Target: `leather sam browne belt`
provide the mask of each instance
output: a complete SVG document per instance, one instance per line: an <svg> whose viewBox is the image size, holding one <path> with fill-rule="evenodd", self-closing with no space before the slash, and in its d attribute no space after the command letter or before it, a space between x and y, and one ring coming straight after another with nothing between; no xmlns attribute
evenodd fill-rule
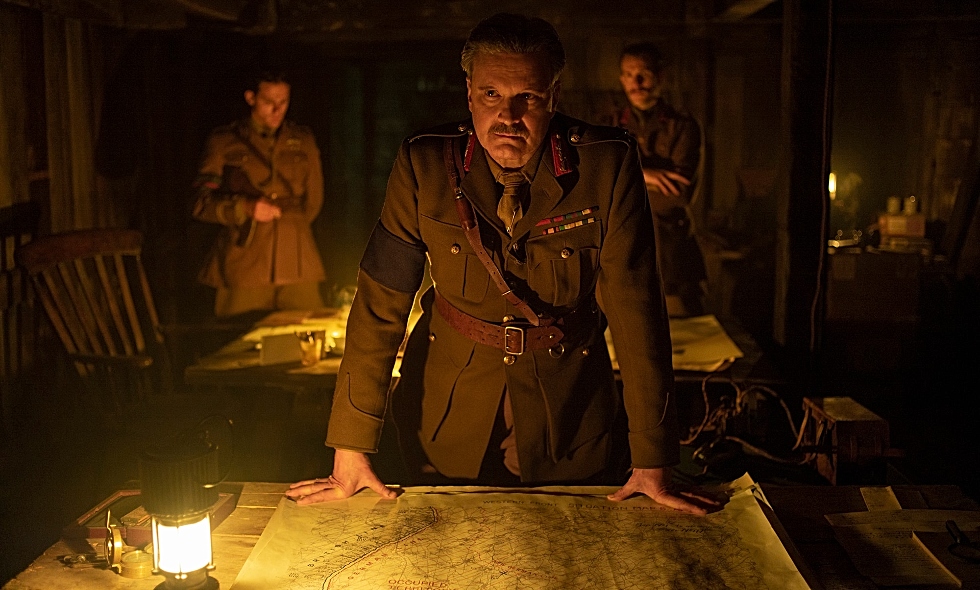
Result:
<svg viewBox="0 0 980 590"><path fill-rule="evenodd" d="M459 310L436 291L435 296L435 307L448 324L462 335L476 342L502 350L509 355L520 355L527 351L553 348L561 343L565 335L559 325L540 326L536 327L528 325L495 324L478 319Z"/></svg>
<svg viewBox="0 0 980 590"><path fill-rule="evenodd" d="M535 313L529 304L512 291L481 242L477 219L472 206L460 188L461 170L468 170L460 161L460 155L453 138L449 137L444 141L444 157L449 183L453 190L456 208L461 227L473 250L506 301L512 305L525 316L527 322L495 324L478 319L457 309L436 290L435 303L437 311L458 333L476 342L505 351L504 364L513 364L518 356L526 351L547 349L556 358L565 351L562 342L570 327L581 328L587 325L586 318L580 316L584 308L571 311L558 320L550 315ZM467 152L475 142L475 136L471 134Z"/></svg>

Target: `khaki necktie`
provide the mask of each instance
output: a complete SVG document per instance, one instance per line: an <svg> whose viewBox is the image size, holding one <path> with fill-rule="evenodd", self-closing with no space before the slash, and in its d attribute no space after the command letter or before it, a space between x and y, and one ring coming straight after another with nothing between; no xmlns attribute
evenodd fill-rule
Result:
<svg viewBox="0 0 980 590"><path fill-rule="evenodd" d="M519 171L503 171L499 176L498 180L504 187L503 195L498 203L497 214L504 224L508 234L512 233L513 228L522 216L521 205L521 188L526 183L526 179L523 173Z"/></svg>

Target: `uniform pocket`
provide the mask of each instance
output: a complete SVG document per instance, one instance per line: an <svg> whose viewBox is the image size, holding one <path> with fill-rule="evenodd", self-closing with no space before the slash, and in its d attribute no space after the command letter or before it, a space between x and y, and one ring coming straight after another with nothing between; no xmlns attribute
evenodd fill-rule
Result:
<svg viewBox="0 0 980 590"><path fill-rule="evenodd" d="M601 238L601 224L597 222L554 234L540 236L529 239L526 246L528 259L529 272L528 279L530 288L537 293L540 299L557 307L565 307L576 304L584 295L591 292L594 286L598 267Z"/></svg>
<svg viewBox="0 0 980 590"><path fill-rule="evenodd" d="M428 249L431 276L439 291L445 295L457 297L477 303L484 300L489 286L490 277L488 272L474 252L460 226L443 222L424 216L420 216L420 234Z"/></svg>
<svg viewBox="0 0 980 590"><path fill-rule="evenodd" d="M280 153L277 159L276 164L277 168L284 178L286 178L300 186L304 185L309 172L310 164L310 158L306 153L300 150L287 150Z"/></svg>
<svg viewBox="0 0 980 590"><path fill-rule="evenodd" d="M549 452L556 461L609 431L616 411L616 387L606 351L596 348L597 342L590 347L583 346L565 350L560 360L553 358L548 351L535 351L534 358L536 375L542 397L546 404ZM581 352L587 348L591 353L586 355Z"/></svg>

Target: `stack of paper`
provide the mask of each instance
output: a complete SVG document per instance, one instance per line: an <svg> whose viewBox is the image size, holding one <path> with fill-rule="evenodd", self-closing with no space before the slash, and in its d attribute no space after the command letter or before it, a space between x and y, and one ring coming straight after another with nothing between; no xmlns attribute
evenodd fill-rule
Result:
<svg viewBox="0 0 980 590"><path fill-rule="evenodd" d="M946 529L946 520L952 520L972 538L976 538L976 532L980 524L980 512L952 510L914 509L901 509L896 501L893 506L868 503L869 511L825 515L833 528L835 537L845 550L858 571L880 586L934 585L967 588L980 588L980 567L960 560L948 551L953 539ZM880 488L889 493L891 488Z"/></svg>
<svg viewBox="0 0 980 590"><path fill-rule="evenodd" d="M714 315L706 315L687 318L673 318L669 319L672 349L672 363L675 370L706 372L720 371L730 366L735 359L743 357L743 353L727 334ZM619 369L610 333L607 329L606 339L615 370Z"/></svg>

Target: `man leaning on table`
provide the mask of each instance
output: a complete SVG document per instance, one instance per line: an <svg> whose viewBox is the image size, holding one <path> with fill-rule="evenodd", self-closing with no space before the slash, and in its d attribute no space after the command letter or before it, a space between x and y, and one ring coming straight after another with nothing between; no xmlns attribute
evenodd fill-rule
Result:
<svg viewBox="0 0 980 590"><path fill-rule="evenodd" d="M418 348L426 357L416 364L405 358L401 377L414 364L423 367L419 440L432 469L452 480L492 485L500 483L499 473L522 485L553 483L604 483L619 397L603 335L607 319L620 360L633 469L626 484L609 498L619 501L639 492L678 510L702 513L716 504L698 491L680 492L671 485L671 467L680 460L667 317L656 267L652 225L636 145L624 130L589 125L556 112L565 53L553 27L542 19L498 13L475 26L461 53L472 119L420 132L404 141L394 164L381 217L363 255L348 325L347 346L335 391L326 444L336 449L332 476L295 483L286 494L303 504L345 498L366 487L389 499L396 496L374 473L367 454L377 452L393 365L428 258L434 291L433 310L417 324L428 328L428 346ZM469 210L476 224L469 239L461 224ZM482 249L493 261L480 261Z"/></svg>

